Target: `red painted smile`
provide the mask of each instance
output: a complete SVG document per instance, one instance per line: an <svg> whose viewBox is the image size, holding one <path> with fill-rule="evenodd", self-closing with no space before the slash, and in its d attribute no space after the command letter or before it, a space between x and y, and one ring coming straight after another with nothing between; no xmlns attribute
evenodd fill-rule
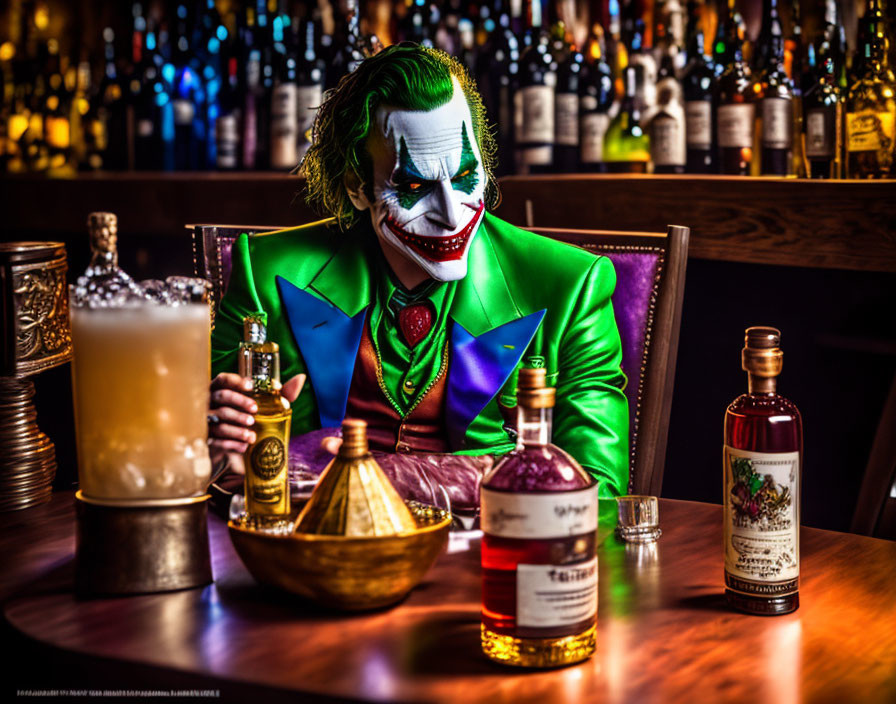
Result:
<svg viewBox="0 0 896 704"><path fill-rule="evenodd" d="M385 218L384 223L401 241L423 257L432 261L439 262L453 261L462 259L471 235L484 209L484 202L481 201L473 216L466 226L456 234L442 237L430 237L415 235L406 231L390 217Z"/></svg>

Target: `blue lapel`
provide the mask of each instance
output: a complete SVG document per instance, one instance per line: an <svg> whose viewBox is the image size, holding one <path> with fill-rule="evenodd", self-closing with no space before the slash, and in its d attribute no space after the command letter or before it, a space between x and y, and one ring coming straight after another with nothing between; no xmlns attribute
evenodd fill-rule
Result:
<svg viewBox="0 0 896 704"><path fill-rule="evenodd" d="M292 332L306 365L318 406L321 428L340 426L344 417L353 371L363 329L367 306L351 317L338 308L295 286L281 276L277 276L276 281Z"/></svg>
<svg viewBox="0 0 896 704"><path fill-rule="evenodd" d="M446 424L451 450L462 449L465 434L469 426L501 389L515 369L543 319L546 310L541 310L488 331L477 337L468 332L459 322L454 321L451 333L451 352L445 403Z"/></svg>

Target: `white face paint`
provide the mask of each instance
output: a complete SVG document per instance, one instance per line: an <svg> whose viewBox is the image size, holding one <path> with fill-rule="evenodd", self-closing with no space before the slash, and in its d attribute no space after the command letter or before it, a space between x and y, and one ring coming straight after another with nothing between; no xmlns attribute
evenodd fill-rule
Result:
<svg viewBox="0 0 896 704"><path fill-rule="evenodd" d="M461 88L455 80L454 95L448 103L429 111L415 111L379 106L367 145L373 164L372 202L361 188L349 191L352 202L360 210L370 209L373 227L383 245L390 245L416 264L429 276L440 281L458 280L466 275L469 249L483 216L485 177L481 156L472 128L472 116Z"/></svg>

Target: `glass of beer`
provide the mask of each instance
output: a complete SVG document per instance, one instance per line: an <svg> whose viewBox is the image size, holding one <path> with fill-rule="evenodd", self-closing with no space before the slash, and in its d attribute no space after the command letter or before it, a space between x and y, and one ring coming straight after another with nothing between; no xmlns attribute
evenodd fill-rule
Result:
<svg viewBox="0 0 896 704"><path fill-rule="evenodd" d="M74 355L72 370L80 486L86 498L113 500L171 499L204 494L210 475L206 422L209 397L210 357L210 312L206 302L161 301L149 298L127 300L120 305L101 307L72 305L71 320Z"/></svg>

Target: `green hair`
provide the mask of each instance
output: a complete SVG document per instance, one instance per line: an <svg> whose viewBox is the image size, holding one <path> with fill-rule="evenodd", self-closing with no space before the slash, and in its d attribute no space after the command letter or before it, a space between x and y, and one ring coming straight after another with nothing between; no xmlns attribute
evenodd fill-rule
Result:
<svg viewBox="0 0 896 704"><path fill-rule="evenodd" d="M472 114L473 132L481 154L486 181L485 200L488 207L495 207L499 199L493 172L496 144L491 127L487 124L484 105L473 80L460 62L444 52L407 43L391 46L364 61L351 73L342 78L336 88L328 92L316 115L312 130L312 142L302 163L307 180L306 202L322 214L332 216L343 229L353 225L358 215L349 197L345 184L345 175L353 170L371 198L372 162L366 148L366 141L377 108L384 104L407 110L431 110L451 101L454 89L452 78L457 79Z"/></svg>

